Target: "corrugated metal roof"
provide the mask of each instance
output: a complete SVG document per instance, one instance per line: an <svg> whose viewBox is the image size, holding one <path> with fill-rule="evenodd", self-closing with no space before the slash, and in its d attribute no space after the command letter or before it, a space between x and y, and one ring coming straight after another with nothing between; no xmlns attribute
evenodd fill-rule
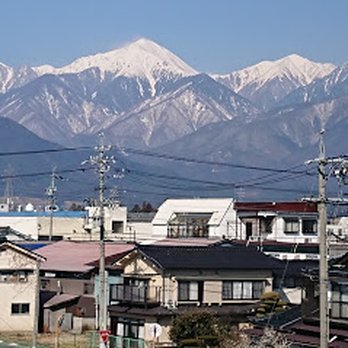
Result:
<svg viewBox="0 0 348 348"><path fill-rule="evenodd" d="M86 272L94 268L94 266L89 264L96 260L98 260L100 251L99 246L99 242L86 242L64 241L60 241L38 249L37 253L47 258L47 261L41 265L41 270L52 271L82 272ZM119 253L123 253L134 248L134 245L130 244L123 244L112 242L105 242L105 257L108 257L112 255L116 255Z"/></svg>
<svg viewBox="0 0 348 348"><path fill-rule="evenodd" d="M80 296L81 295L63 294L57 294L50 299L44 304L44 308L48 308L53 307L60 304L71 301L76 299L77 300Z"/></svg>

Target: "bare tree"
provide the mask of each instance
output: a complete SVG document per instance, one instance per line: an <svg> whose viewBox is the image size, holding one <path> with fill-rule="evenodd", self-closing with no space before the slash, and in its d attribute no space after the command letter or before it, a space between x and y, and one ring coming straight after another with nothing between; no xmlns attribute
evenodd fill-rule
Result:
<svg viewBox="0 0 348 348"><path fill-rule="evenodd" d="M290 348L291 344L284 335L274 330L275 329L266 328L263 335L259 338L255 339L251 339L251 337L242 332L238 332L234 331L224 339L222 341L219 348Z"/></svg>

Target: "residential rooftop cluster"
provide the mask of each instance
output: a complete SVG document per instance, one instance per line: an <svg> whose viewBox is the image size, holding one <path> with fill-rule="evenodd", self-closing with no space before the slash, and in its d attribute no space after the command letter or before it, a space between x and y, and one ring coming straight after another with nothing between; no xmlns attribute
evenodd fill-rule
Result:
<svg viewBox="0 0 348 348"><path fill-rule="evenodd" d="M316 203L302 202L237 202L231 198L213 199L168 199L154 212L134 214L121 205L105 206L105 260L108 327L112 335L135 339L141 342L153 342L151 328L155 323L161 327L161 332L155 339L157 345L171 345L170 333L172 319L190 310L211 312L227 321L234 328L247 328L245 332L252 336L259 336L269 323L297 347L314 347L319 345L318 293L319 267L318 215ZM79 333L86 329L98 330L100 238L99 207L91 206L80 212L27 212L10 212L5 209L0 213L0 309L0 331L31 331L38 326L38 331L54 333L59 321L59 330ZM328 226L330 252L329 265L330 347L348 347L348 225L346 216L331 220ZM260 306L261 297L268 293L277 293L283 306L278 312L263 313Z"/></svg>

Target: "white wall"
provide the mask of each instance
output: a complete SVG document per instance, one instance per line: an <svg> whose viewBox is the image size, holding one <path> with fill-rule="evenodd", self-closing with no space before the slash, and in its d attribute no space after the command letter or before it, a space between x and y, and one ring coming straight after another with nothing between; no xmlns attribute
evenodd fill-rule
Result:
<svg viewBox="0 0 348 348"><path fill-rule="evenodd" d="M34 239L38 239L38 218L34 216L0 216L0 226L3 227L10 226L11 228L24 234L30 236Z"/></svg>

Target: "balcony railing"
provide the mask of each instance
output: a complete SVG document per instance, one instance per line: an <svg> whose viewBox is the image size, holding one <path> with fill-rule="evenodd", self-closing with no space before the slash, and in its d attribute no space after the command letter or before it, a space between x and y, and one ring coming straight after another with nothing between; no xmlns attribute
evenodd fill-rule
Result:
<svg viewBox="0 0 348 348"><path fill-rule="evenodd" d="M114 302L129 303L141 305L155 304L159 304L160 302L161 291L161 287L149 286L141 286L131 285L117 284L110 286L110 302Z"/></svg>

